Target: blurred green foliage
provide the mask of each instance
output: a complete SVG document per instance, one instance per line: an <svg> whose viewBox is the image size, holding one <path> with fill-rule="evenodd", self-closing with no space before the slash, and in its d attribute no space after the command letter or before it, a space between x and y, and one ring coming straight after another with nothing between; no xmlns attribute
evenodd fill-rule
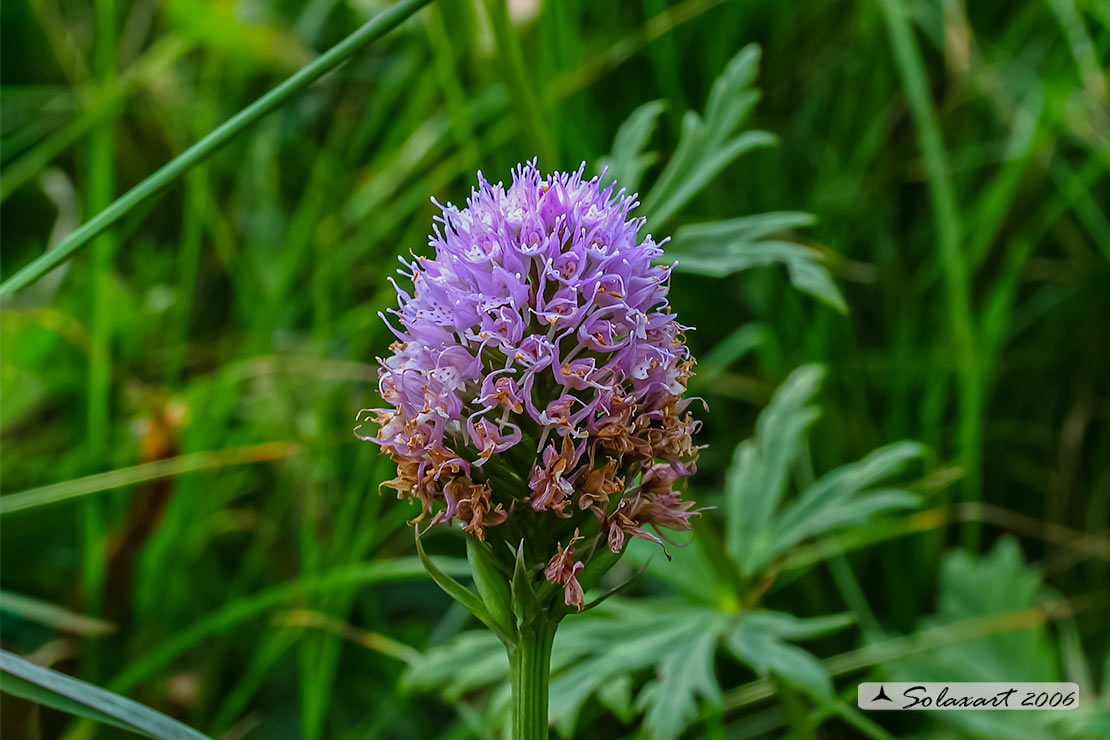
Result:
<svg viewBox="0 0 1110 740"><path fill-rule="evenodd" d="M707 506L695 545L652 560L645 575L593 613L566 621L551 707L559 728L583 738L683 737L1107 737L1107 583L1110 576L1110 90L1110 7L1102 0L965 3L960 0L777 3L643 0L638 3L439 1L245 133L53 272L4 302L0 319L0 484L15 503L2 511L0 623L4 648L130 697L218 738L492 738L503 702L503 653L417 567L407 506L376 492L390 464L350 434L356 409L375 405L375 361L390 339L377 314L391 303L395 256L424 250L436 199L462 202L479 168L494 182L533 155L546 170L607 162L645 195L651 229L675 236L672 299L701 363L695 390L708 401L702 463L689 494ZM9 1L0 6L0 277L8 278L124 192L383 9L384 2ZM1078 680L1090 694L1089 711L1013 722L988 713L864 717L854 709L855 682L870 677L946 680ZM122 734L5 697L1 721L14 738ZM863 491L904 458L917 466L898 490ZM809 382L786 430L770 422L788 391ZM859 516L814 507L837 485ZM462 538L446 532L427 539L434 552L462 556ZM637 547L612 585L651 556Z"/></svg>

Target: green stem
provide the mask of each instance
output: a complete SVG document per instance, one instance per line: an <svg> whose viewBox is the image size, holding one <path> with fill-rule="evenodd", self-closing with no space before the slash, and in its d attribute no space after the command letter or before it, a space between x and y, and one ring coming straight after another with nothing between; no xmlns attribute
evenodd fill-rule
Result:
<svg viewBox="0 0 1110 740"><path fill-rule="evenodd" d="M552 645L557 624L541 617L531 627L521 630L517 643L509 649L512 686L512 740L547 740L549 736L548 729L548 699Z"/></svg>
<svg viewBox="0 0 1110 740"><path fill-rule="evenodd" d="M799 693L791 686L780 679L773 679L780 701L783 713L792 731L790 736L791 740L811 740L816 737L814 728L809 711Z"/></svg>
<svg viewBox="0 0 1110 740"><path fill-rule="evenodd" d="M86 402L87 463L95 473L109 453L109 439L111 424L113 305L112 261L116 246L115 234L104 233L94 242L91 282L91 334ZM91 616L103 615L107 568L106 544L109 522L107 502L90 498L84 505L84 556L82 560L82 584L84 592L84 608ZM101 122L93 131L88 169L88 209L94 213L110 203L115 189L114 127L111 119ZM107 88L115 86L116 68L116 9L114 0L104 0L96 4L96 44L95 73L100 84ZM103 643L92 644L84 662L86 668L103 666ZM86 677L97 681L101 676L86 671Z"/></svg>

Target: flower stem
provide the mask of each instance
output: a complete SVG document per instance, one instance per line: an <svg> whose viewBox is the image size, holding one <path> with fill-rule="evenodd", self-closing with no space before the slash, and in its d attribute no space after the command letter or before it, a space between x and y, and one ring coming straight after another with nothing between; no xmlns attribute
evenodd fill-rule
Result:
<svg viewBox="0 0 1110 740"><path fill-rule="evenodd" d="M528 627L521 630L516 644L509 649L512 688L512 740L548 740L548 697L550 673L551 650L557 624L541 617Z"/></svg>

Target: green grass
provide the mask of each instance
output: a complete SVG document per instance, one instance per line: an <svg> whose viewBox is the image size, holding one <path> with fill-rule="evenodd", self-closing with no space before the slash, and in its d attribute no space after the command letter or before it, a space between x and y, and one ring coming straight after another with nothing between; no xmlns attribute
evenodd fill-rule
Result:
<svg viewBox="0 0 1110 740"><path fill-rule="evenodd" d="M1003 660L1009 632L1044 635L1062 677L1084 674L1105 694L1106 603L1090 596L1106 586L1110 500L1110 93L1110 14L1098 0L1004 3L809 0L795 7L709 0L609 4L548 0L525 22L492 0L423 2L99 3L13 0L0 10L0 404L3 590L116 626L87 636L0 605L4 648L131 697L214 737L486 737L497 690L442 699L405 685L407 647L426 652L476 625L427 579L382 576L415 564L409 506L377 493L390 465L351 434L356 410L376 404L375 360L392 338L376 315L395 302L389 283L398 255L424 251L436 199L462 203L479 169L494 182L534 155L544 169L592 166L610 151L619 126L642 104L663 99L640 192L647 193L678 149L685 113L702 111L714 80L745 44L760 44L759 101L745 125L775 134L779 143L731 160L689 199L690 176L674 177L653 229L673 236L684 225L778 211L814 213L780 237L817 250L830 266L850 311L846 314L793 289L782 268L749 269L720 279L676 273L671 297L703 367L696 389L710 403L693 497L718 505L731 455L775 390L797 366L817 362L828 368L817 421L793 477L797 487L897 439L921 440L933 453L913 489L926 499L921 510L826 536L787 553L760 603L801 617L853 611L860 626L806 644L834 677L839 693L818 703L734 662L716 667L724 701L700 704L690 737L779 737L787 727L839 737L980 732L937 718L857 716L853 680L914 669L961 646ZM1042 596L1074 606L1074 615L1029 603L992 615L943 612L952 552L990 553L1004 533L1018 536L1025 559L1045 575ZM111 737L121 733L4 698L3 723L30 737ZM591 698L577 738L632 737L637 723ZM631 595L687 600L656 562ZM428 551L463 556L461 537L430 534Z"/></svg>

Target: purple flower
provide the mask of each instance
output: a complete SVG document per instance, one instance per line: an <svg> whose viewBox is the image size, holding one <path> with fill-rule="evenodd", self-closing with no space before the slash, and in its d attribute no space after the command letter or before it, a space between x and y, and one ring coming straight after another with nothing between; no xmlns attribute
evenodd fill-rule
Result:
<svg viewBox="0 0 1110 740"><path fill-rule="evenodd" d="M491 185L481 176L464 209L443 205L430 241L435 257L416 257L399 272L413 281L411 294L395 284L400 304L385 317L397 339L389 357L380 360L379 389L387 407L360 412L359 420L378 424L377 433L359 436L381 445L397 464L397 477L384 484L421 503L420 519L434 511L433 521L457 519L480 539L510 518L528 516L596 520L597 534L618 552L627 534L659 541L643 527L688 530L692 503L681 501L673 485L694 471L698 450L691 437L699 428L683 396L694 362L666 298L671 267L653 264L663 253L651 236L638 237L644 219L629 217L637 202L614 184L602 188L599 178L583 180L584 163L576 172L541 176L534 161L516 168L511 186ZM548 579L566 586L568 603L580 604L571 547L553 543Z"/></svg>

